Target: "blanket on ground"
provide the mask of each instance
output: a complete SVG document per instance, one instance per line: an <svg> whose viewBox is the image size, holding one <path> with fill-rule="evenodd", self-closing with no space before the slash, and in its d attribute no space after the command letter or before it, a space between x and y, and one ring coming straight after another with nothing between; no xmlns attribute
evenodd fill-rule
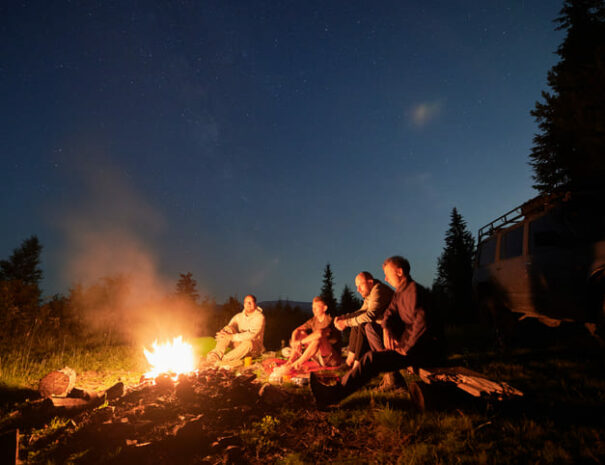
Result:
<svg viewBox="0 0 605 465"><path fill-rule="evenodd" d="M262 361L262 365L265 372L270 376L276 369L280 371L282 376L287 375L291 377L304 377L308 378L311 372L322 371L334 371L339 369L341 367L330 367L322 366L317 362L313 360L310 360L303 363L300 369L296 370L291 368L289 369L284 366L287 361L279 358L269 358Z"/></svg>

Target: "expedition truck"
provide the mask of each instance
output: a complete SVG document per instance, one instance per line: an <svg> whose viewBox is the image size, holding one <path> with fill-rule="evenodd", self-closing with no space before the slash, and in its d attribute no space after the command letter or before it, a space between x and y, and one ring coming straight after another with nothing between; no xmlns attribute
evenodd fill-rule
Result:
<svg viewBox="0 0 605 465"><path fill-rule="evenodd" d="M499 332L509 331L521 319L533 317L550 326L557 326L566 321L581 322L593 333L603 334L605 318L605 190L585 192L563 192L539 196L506 213L479 229L473 281L475 296L482 316Z"/></svg>

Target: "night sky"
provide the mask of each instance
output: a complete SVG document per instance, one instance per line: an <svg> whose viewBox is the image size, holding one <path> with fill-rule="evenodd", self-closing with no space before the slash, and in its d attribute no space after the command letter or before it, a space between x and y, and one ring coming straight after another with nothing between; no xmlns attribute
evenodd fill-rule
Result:
<svg viewBox="0 0 605 465"><path fill-rule="evenodd" d="M36 233L43 245L44 294L67 293L71 285L119 272L136 275L143 286L172 290L180 273L192 272L201 293L222 301L230 295L256 294L260 300L287 299L307 302L320 291L325 264L332 265L337 296L361 269L383 278L381 264L386 257L399 253L410 260L414 279L431 286L453 206L457 208L473 231L534 195L528 156L537 127L529 113L545 87L547 72L559 59L554 53L564 36L553 23L563 3L556 1L265 1L7 1L0 6L0 212L0 258L6 259L26 238Z"/></svg>

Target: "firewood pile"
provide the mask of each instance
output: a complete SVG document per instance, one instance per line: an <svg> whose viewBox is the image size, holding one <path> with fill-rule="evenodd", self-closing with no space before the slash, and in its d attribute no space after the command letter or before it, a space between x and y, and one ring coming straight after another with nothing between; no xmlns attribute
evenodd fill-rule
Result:
<svg viewBox="0 0 605 465"><path fill-rule="evenodd" d="M50 459L53 463L102 464L189 464L246 463L243 443L237 433L243 427L292 402L300 402L300 398L277 386L260 383L252 372L237 373L220 369L207 369L188 375L181 375L176 382L167 375L161 375L153 381L147 380L127 390L119 383L103 393L76 393L78 397L49 398L28 403L12 413L8 422L2 423L0 432L18 429L17 440L21 440L20 459L29 463L46 463ZM50 434L39 434L39 429L48 424L55 417L69 418L64 424ZM33 451L37 451L34 458L26 456Z"/></svg>

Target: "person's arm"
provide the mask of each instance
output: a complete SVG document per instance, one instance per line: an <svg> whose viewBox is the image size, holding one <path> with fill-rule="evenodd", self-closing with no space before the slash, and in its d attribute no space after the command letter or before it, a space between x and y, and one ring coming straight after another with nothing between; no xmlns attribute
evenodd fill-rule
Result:
<svg viewBox="0 0 605 465"><path fill-rule="evenodd" d="M226 326L221 329L217 334L217 335L226 336L230 336L238 332L238 325L237 320L239 313L235 315L234 315Z"/></svg>
<svg viewBox="0 0 605 465"><path fill-rule="evenodd" d="M311 328L310 324L311 326L312 318L298 327L292 332L290 340L290 345L294 350L300 345L301 341L300 333L307 333Z"/></svg>
<svg viewBox="0 0 605 465"><path fill-rule="evenodd" d="M239 342L256 339L255 338L259 335L263 329L265 324L265 318L262 313L258 312L258 314L254 315L243 330L233 335L233 341Z"/></svg>
<svg viewBox="0 0 605 465"><path fill-rule="evenodd" d="M418 297L418 293L417 289L409 295L409 307L412 312L412 321L407 339L404 345L401 345L399 350L403 355L407 354L412 347L416 344L418 340L427 330L427 325L425 304L423 296Z"/></svg>
<svg viewBox="0 0 605 465"><path fill-rule="evenodd" d="M373 322L382 318L386 308L388 307L391 301L393 293L389 288L381 284L377 284L372 289L369 295L364 301L365 312L355 315L353 319L348 322L347 326L358 326L366 323Z"/></svg>
<svg viewBox="0 0 605 465"><path fill-rule="evenodd" d="M397 302L398 294L394 293L383 315L382 325L383 329L383 342L386 350L395 350L398 346L398 341L395 336L394 329L400 318L397 307Z"/></svg>

